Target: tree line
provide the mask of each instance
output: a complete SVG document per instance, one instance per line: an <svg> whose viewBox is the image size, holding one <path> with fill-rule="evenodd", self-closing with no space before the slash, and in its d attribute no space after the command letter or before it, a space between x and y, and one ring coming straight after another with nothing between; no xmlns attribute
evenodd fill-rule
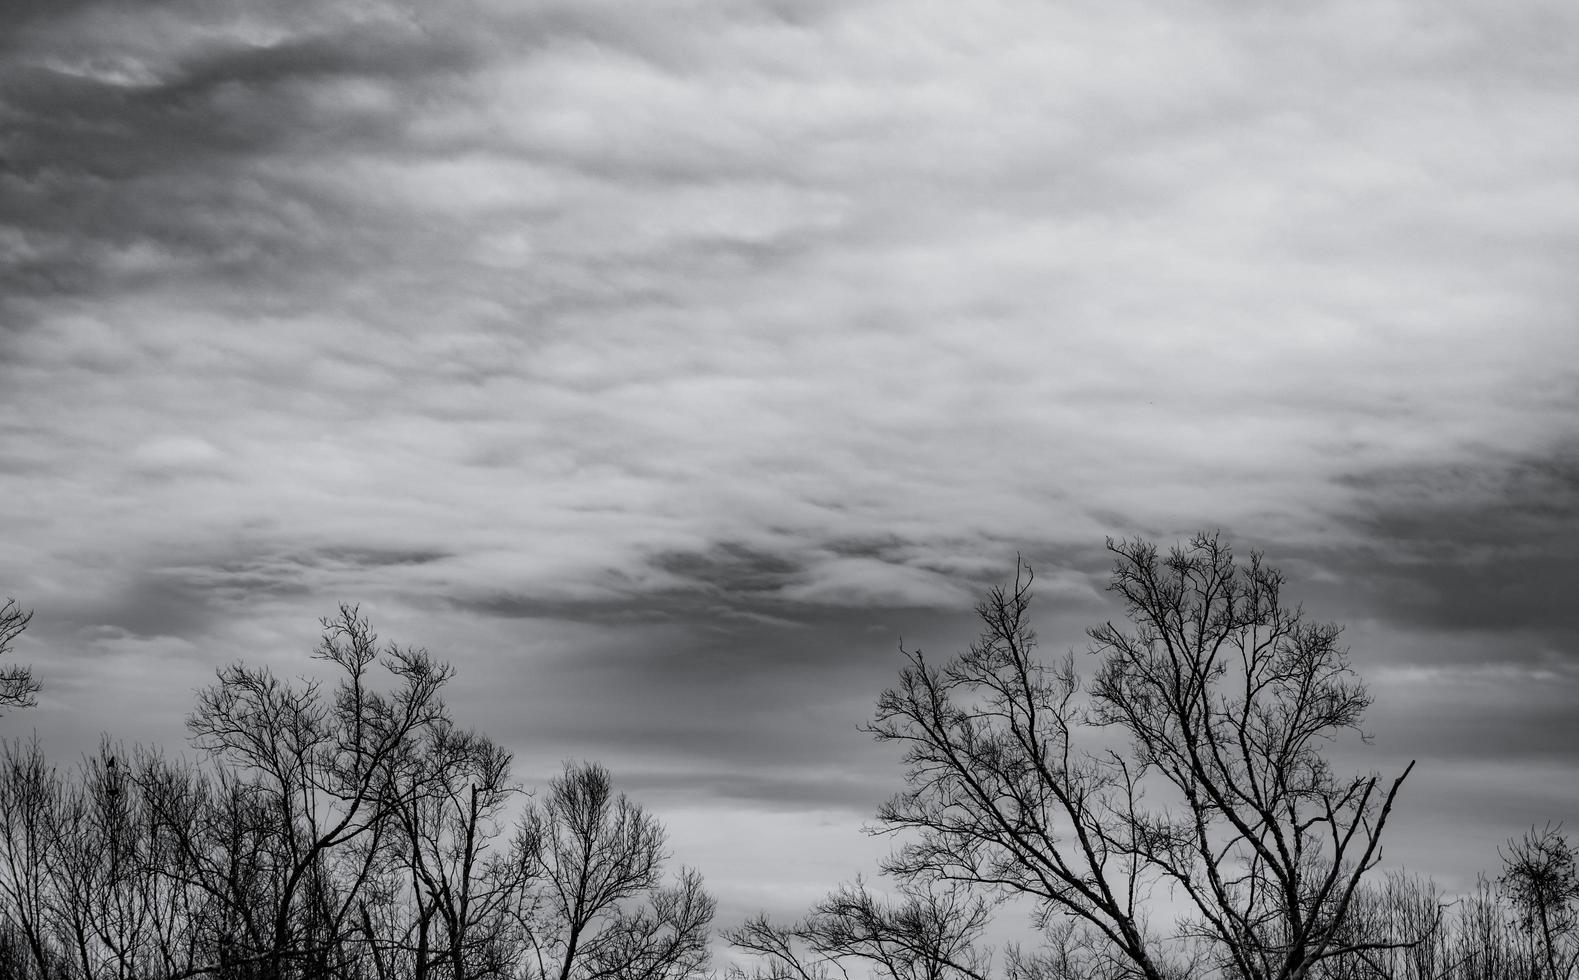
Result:
<svg viewBox="0 0 1579 980"><path fill-rule="evenodd" d="M904 789L879 810L874 831L895 838L879 884L855 878L792 922L759 915L718 934L734 951L730 980L1173 980L1215 976L1240 980L1572 980L1579 972L1579 882L1573 848L1559 825L1532 830L1503 848L1501 874L1451 898L1425 878L1379 873L1384 833L1414 763L1394 775L1339 773L1326 750L1344 732L1359 733L1371 696L1352 668L1337 625L1315 621L1283 597L1284 576L1254 553L1240 561L1219 535L1202 533L1164 554L1146 540L1111 541L1111 586L1126 617L1090 628L1089 663L1039 656L1030 611L1034 575L1026 565L978 604L981 635L965 652L938 660L908 649L897 685L881 694L868 733L903 750ZM291 683L243 663L221 669L187 718L197 762L110 743L67 772L50 766L36 742L10 741L0 752L0 978L519 978L523 980L671 980L708 975L715 902L692 869L665 875L665 831L652 815L614 790L607 769L574 762L539 795L521 801L505 748L455 723L440 694L453 671L421 650L380 644L355 607L342 607L314 652L337 680ZM994 917L1028 915L1027 941L992 947ZM27 621L13 602L0 637L1 654ZM5 676L25 704L38 685L14 667Z"/></svg>
<svg viewBox="0 0 1579 980"><path fill-rule="evenodd" d="M458 726L440 695L453 670L421 650L380 644L355 607L343 607L324 627L316 657L334 670L335 683L285 681L267 669L238 664L220 669L215 683L199 692L186 726L202 761L179 760L140 746L128 752L106 740L81 765L64 773L49 764L36 740L8 742L0 751L0 976L22 980L216 977L239 980L298 978L608 980L679 980L705 970L715 902L693 869L666 875L666 831L652 814L613 789L609 772L596 763L570 763L507 829L501 818L521 790L510 780L511 754L484 735Z"/></svg>

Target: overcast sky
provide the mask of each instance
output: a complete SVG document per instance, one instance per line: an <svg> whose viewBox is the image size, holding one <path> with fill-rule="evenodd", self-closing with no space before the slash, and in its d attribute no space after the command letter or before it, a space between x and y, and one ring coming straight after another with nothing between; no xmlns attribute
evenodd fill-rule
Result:
<svg viewBox="0 0 1579 980"><path fill-rule="evenodd" d="M1121 0L639 0L255 0L125 3L12 0L0 4L0 590L37 612L16 653L46 685L40 707L0 718L0 736L38 731L66 762L104 731L179 748L192 691L234 659L304 671L320 617L357 601L386 638L426 646L460 669L450 703L517 753L522 780L539 784L566 757L598 758L669 823L678 859L701 868L732 917L803 905L883 851L857 829L897 783L895 759L856 731L908 645L947 654L971 638L971 602L1024 553L1038 571L1040 629L1051 656L1106 617L1104 536L1142 534L1168 544L1202 526L1264 550L1316 618L1338 621L1375 696L1372 745L1346 759L1390 773L1418 757L1386 857L1458 887L1497 863L1496 844L1530 825L1579 816L1579 218L1579 7L1567 2L1132 3Z"/></svg>

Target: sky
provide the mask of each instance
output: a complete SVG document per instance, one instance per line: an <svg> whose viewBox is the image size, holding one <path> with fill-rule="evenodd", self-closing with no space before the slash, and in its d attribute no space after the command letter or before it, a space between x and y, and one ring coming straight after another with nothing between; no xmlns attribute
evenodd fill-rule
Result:
<svg viewBox="0 0 1579 980"><path fill-rule="evenodd" d="M234 660L303 673L322 617L356 602L385 639L426 647L458 668L448 699L460 716L515 751L517 777L539 786L568 758L597 759L668 824L675 858L704 872L727 925L760 908L791 915L886 851L860 829L900 780L896 756L858 730L910 647L945 656L971 640L973 602L1023 556L1037 570L1037 621L1047 655L1084 650L1083 629L1112 617L1104 538L1142 535L1168 545L1203 527L1265 554L1312 617L1344 623L1352 660L1374 693L1369 745L1337 747L1345 764L1390 775L1419 759L1397 808L1385 860L1463 888L1528 826L1579 817L1579 276L1579 6L1530 0L1276 4L989 0L509 0L15 0L0 5L0 592L36 612L14 653L45 685L38 707L0 717L0 737L38 733L64 763L108 733L180 749L193 691Z"/></svg>

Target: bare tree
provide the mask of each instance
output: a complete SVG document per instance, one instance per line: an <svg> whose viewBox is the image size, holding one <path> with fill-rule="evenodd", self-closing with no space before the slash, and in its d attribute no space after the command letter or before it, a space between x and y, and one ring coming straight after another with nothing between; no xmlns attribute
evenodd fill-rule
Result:
<svg viewBox="0 0 1579 980"><path fill-rule="evenodd" d="M500 813L518 790L509 780L511 754L482 734L459 729L445 717L428 728L416 754L392 764L388 783L398 802L393 811L399 830L388 840L391 856L409 879L417 913L406 931L418 933L413 950L412 975L421 980L435 964L444 964L452 980L469 980L508 973L510 957L505 947L507 917L526 869L489 850L502 834ZM368 932L372 932L372 915L365 906L361 911Z"/></svg>
<svg viewBox="0 0 1579 980"><path fill-rule="evenodd" d="M211 781L188 760L172 761L158 752L139 747L132 752L132 783L138 798L142 827L140 850L144 873L139 878L142 905L148 912L149 973L161 977L189 976L206 964L219 962L214 941L234 912L230 911L232 890L224 887L224 876L216 873L215 839L204 833L219 809Z"/></svg>
<svg viewBox="0 0 1579 980"><path fill-rule="evenodd" d="M29 742L11 741L0 744L0 899L4 902L3 919L20 938L26 954L13 957L16 963L25 963L27 972L16 975L49 977L55 960L51 918L51 879L60 861L58 830L62 791L60 774L48 764L36 735Z"/></svg>
<svg viewBox="0 0 1579 980"><path fill-rule="evenodd" d="M1445 913L1452 905L1431 880L1394 870L1378 882L1368 882L1353 898L1344 926L1345 940L1352 951L1326 959L1311 974L1321 980L1441 980L1456 975L1449 953L1450 923Z"/></svg>
<svg viewBox="0 0 1579 980"><path fill-rule="evenodd" d="M1519 928L1532 937L1547 980L1568 980L1579 966L1579 869L1574 848L1558 828L1549 825L1539 831L1532 829L1521 838L1509 841L1503 855L1504 871L1498 880L1516 911Z"/></svg>
<svg viewBox="0 0 1579 980"><path fill-rule="evenodd" d="M328 973L346 953L347 926L360 886L374 870L378 846L347 846L389 832L392 816L403 801L389 786L390 761L412 751L422 732L441 716L438 692L451 675L450 667L433 661L425 650L377 646L377 637L355 607L342 606L337 617L325 620L316 658L340 669L342 676L329 698L315 681L293 686L267 670L238 664L219 670L217 684L201 691L188 723L193 742L238 781L237 789L272 813L279 837L269 843L276 879L269 883L271 913L264 948L238 951L240 957L261 959L271 980L284 976L287 962L302 961L309 972ZM380 664L396 683L392 692L382 692L372 687L374 664Z"/></svg>
<svg viewBox="0 0 1579 980"><path fill-rule="evenodd" d="M570 765L507 840L501 822L514 795L509 753L482 734L457 727L439 696L451 670L422 651L381 645L355 607L328 621L315 655L339 674L329 681L290 681L244 663L222 668L187 720L193 744L206 754L193 762L105 740L78 767L62 774L48 764L37 741L0 743L0 975L7 980L190 980L328 980L683 980L705 969L714 902L693 870L665 879L664 828L641 807L614 793L606 770L597 765Z"/></svg>
<svg viewBox="0 0 1579 980"><path fill-rule="evenodd" d="M1239 564L1218 536L1201 534L1163 558L1144 540L1107 542L1115 559L1110 588L1122 600L1131 623L1124 628L1108 623L1088 631L1100 665L1086 695L1072 657L1048 666L1035 655L1036 637L1028 619L1032 574L1023 567L1012 586L993 589L978 608L984 632L966 652L939 666L910 651L898 687L882 694L871 733L904 746L908 788L879 810L880 831L905 835L884 869L905 882L961 883L1034 903L1038 928L1068 919L1083 973L1160 979L1208 967L1248 980L1298 980L1327 959L1374 944L1343 929L1363 876L1377 864L1384 825L1408 770L1386 785L1374 774L1339 778L1322 754L1325 743L1344 730L1357 730L1370 699L1348 664L1337 626L1312 622L1281 600L1283 577L1255 555ZM1151 898L1162 886L1191 909L1171 940L1146 924Z"/></svg>
<svg viewBox="0 0 1579 980"><path fill-rule="evenodd" d="M987 980L991 959L979 942L990 917L989 903L960 886L902 889L898 900L886 899L859 879L832 892L805 919L788 926L774 925L762 914L724 935L735 947L763 958L758 980L824 980L832 974L848 979L851 964L892 980Z"/></svg>
<svg viewBox="0 0 1579 980"><path fill-rule="evenodd" d="M164 897L151 885L158 873L148 854L149 827L141 790L123 746L112 745L105 735L94 755L86 757L66 782L57 814L58 859L52 879L51 900L53 917L69 957L82 976L127 980L144 975L155 958L156 918L162 910L155 905Z"/></svg>
<svg viewBox="0 0 1579 980"><path fill-rule="evenodd" d="M34 677L30 668L13 664L0 669L0 706L19 707L29 707L36 705L36 695L40 689L40 684ZM0 608L0 656L10 652L14 641L25 629L34 615L31 611L24 612L14 599L8 598Z"/></svg>
<svg viewBox="0 0 1579 980"><path fill-rule="evenodd" d="M660 823L623 794L614 795L610 773L598 764L567 764L562 775L551 782L546 798L524 816L515 838L515 859L525 870L526 884L518 900L516 917L530 952L525 975L535 980L676 980L699 973L707 964L709 927L717 905L695 872L684 869L671 885L662 880L666 835Z"/></svg>

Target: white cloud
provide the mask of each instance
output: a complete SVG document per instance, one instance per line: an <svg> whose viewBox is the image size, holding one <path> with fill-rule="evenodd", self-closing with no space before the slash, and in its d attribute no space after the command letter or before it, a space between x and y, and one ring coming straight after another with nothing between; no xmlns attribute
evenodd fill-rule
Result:
<svg viewBox="0 0 1579 980"><path fill-rule="evenodd" d="M99 718L86 635L121 627L126 664L149 642L285 660L336 598L364 598L386 618L514 678L531 665L642 647L644 632L561 622L622 604L683 634L780 624L833 608L859 630L861 606L917 605L957 611L1020 550L1079 559L1049 562L1045 594L1059 603L1094 604L1087 553L1106 533L1172 535L1206 523L1293 551L1365 544L1375 510L1494 500L1502 471L1555 455L1579 407L1572 253L1579 232L1567 8L1530 1L1487 14L1472 4L1345 3L1248 11L1230 4L872 2L816 5L547 3L424 7L290 3L211 11L175 3L141 20L99 3L32 26L0 55L14 101L0 335L0 585L57 618L72 709ZM780 582L747 596L676 570L675 556L711 556L723 545L787 565ZM522 614L521 624L479 621L488 599ZM1325 588L1363 590L1359 578L1328 574ZM1540 502L1562 521L1559 479ZM1398 473L1448 475L1427 486Z"/></svg>

